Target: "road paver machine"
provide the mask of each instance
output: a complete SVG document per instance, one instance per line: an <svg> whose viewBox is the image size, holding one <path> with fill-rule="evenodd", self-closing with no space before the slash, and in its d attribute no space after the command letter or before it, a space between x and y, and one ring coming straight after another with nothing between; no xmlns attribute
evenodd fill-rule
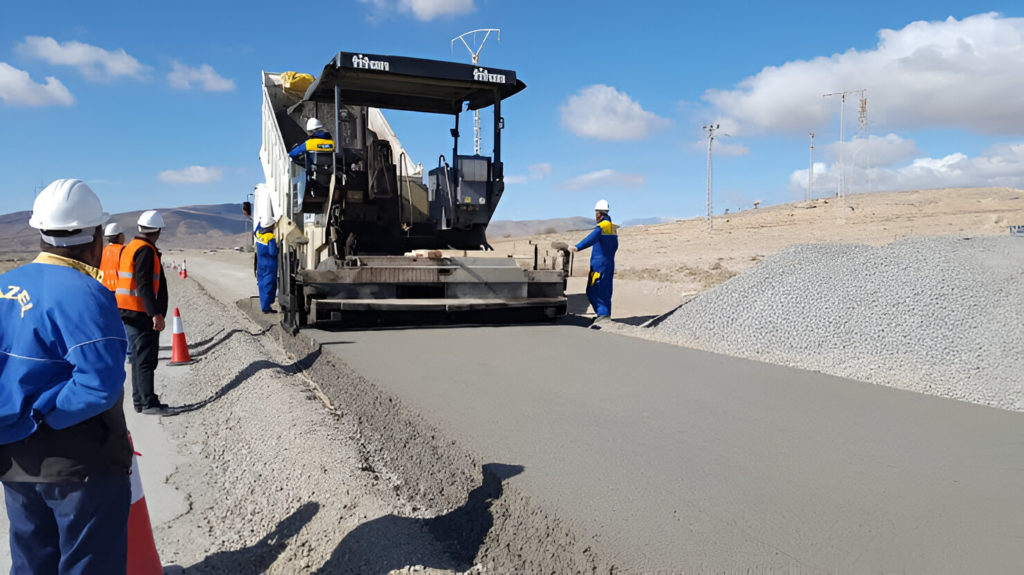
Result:
<svg viewBox="0 0 1024 575"><path fill-rule="evenodd" d="M443 61L339 51L304 91L289 90L288 74L263 73L262 144L260 155L266 181L256 187L257 212L269 210L279 221L279 299L285 326L293 330L308 324L330 323L527 321L565 315L568 252L561 250L516 254L496 254L486 240L486 228L504 192L504 166L501 158L502 102L526 88L513 71ZM452 116L450 156L442 152L424 180L423 168L412 161L381 110L402 110ZM487 108L493 110L493 156L465 154L459 151L459 113ZM288 152L308 138L304 128L309 117L319 119L334 138L334 149L307 152L300 163L290 159Z"/></svg>

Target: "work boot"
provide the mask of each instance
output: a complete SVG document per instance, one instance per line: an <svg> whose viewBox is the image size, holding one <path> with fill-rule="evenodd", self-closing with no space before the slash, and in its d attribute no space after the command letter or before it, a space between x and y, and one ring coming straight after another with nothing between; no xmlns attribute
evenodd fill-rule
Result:
<svg viewBox="0 0 1024 575"><path fill-rule="evenodd" d="M166 415L170 413L170 409L168 405L163 403L157 403L143 409L141 413L148 415Z"/></svg>
<svg viewBox="0 0 1024 575"><path fill-rule="evenodd" d="M610 316L605 315L601 316L597 316L592 322L589 327L591 329L601 329L603 325L604 325L610 322Z"/></svg>

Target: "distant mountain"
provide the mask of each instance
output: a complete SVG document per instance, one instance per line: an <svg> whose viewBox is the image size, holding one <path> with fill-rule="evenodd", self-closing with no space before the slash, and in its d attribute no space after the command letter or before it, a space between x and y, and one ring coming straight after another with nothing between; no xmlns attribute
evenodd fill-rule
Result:
<svg viewBox="0 0 1024 575"><path fill-rule="evenodd" d="M488 225L487 232L488 239L494 240L505 237L519 237L535 235L545 233L556 233L575 230L588 230L594 226L594 219L584 217L572 217L570 218L563 218L539 220L527 220L521 221L501 220L493 221Z"/></svg>
<svg viewBox="0 0 1024 575"><path fill-rule="evenodd" d="M624 227L643 225L652 225L666 223L676 221L672 218L660 217L649 217L647 218L640 218L627 220L620 224Z"/></svg>
<svg viewBox="0 0 1024 575"><path fill-rule="evenodd" d="M241 203L229 204L201 205L159 210L164 219L166 226L158 243L163 248L229 248L251 244L249 227L251 222L241 213ZM39 232L28 226L30 211L0 215L0 253L23 252L33 252L39 249ZM126 236L132 237L137 229L136 223L141 211L112 214L110 222L118 222L126 231Z"/></svg>
<svg viewBox="0 0 1024 575"><path fill-rule="evenodd" d="M241 203L228 204L198 205L164 209L159 209L166 225L158 244L165 249L203 248L210 249L251 245L251 223L241 212ZM487 236L492 240L508 237L520 237L577 230L590 230L594 225L593 219L585 217L572 217L540 220L511 221L507 220L492 221L487 230ZM23 211L0 215L0 253L36 252L39 247L39 233L28 226L30 211ZM134 211L112 215L110 222L118 222L127 231L126 235L131 236L135 233L137 220L142 211ZM663 222L663 218L647 218L627 221L623 225L637 225Z"/></svg>

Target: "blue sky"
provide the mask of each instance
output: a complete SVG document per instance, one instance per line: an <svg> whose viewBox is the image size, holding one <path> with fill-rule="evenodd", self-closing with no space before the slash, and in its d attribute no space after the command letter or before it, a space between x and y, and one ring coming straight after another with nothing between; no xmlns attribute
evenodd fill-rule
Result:
<svg viewBox="0 0 1024 575"><path fill-rule="evenodd" d="M814 197L835 195L841 174L845 192L993 185L1024 187L1024 5L1010 1L804 2L555 2L480 0L354 0L316 3L102 2L5 3L0 13L0 213L27 210L40 186L63 176L89 181L111 212L242 200L263 177L258 157L260 139L261 71L318 73L337 50L469 62L467 50L450 39L476 28L501 28L501 43L490 37L481 54L481 65L515 70L529 88L505 102L503 150L508 186L496 219L536 219L589 214L596 199L609 199L615 219L693 217L706 213L707 123L720 125L713 147L713 204L715 213L800 200L807 194L810 132L814 132ZM431 169L440 154L450 155L450 117L387 114L413 159ZM843 161L839 162L840 100L821 95L846 90ZM472 115L463 114L461 150L472 149ZM867 98L865 126L860 128L860 89Z"/></svg>

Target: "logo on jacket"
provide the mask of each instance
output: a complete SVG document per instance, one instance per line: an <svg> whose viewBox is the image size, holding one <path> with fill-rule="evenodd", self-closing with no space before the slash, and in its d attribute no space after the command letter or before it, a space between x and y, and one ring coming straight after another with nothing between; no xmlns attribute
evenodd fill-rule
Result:
<svg viewBox="0 0 1024 575"><path fill-rule="evenodd" d="M359 69L366 69L382 71L389 71L389 62L385 61L370 60L369 58L361 54L359 54L352 57L352 66Z"/></svg>
<svg viewBox="0 0 1024 575"><path fill-rule="evenodd" d="M7 299L17 301L21 306L21 318L24 318L25 312L33 307L33 305L30 301L30 297L27 291L18 286L8 286L8 291L5 293L0 293L0 299Z"/></svg>
<svg viewBox="0 0 1024 575"><path fill-rule="evenodd" d="M506 77L502 74L491 74L488 70L481 67L475 69L473 74L474 80L495 83L506 83Z"/></svg>

